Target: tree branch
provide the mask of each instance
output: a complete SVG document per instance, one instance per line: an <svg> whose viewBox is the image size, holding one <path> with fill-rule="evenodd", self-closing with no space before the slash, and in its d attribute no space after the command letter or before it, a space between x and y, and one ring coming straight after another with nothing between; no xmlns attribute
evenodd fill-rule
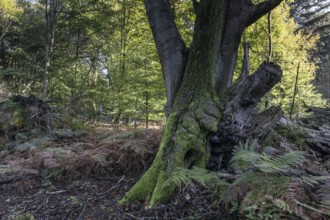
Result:
<svg viewBox="0 0 330 220"><path fill-rule="evenodd" d="M282 71L280 67L274 63L270 63L264 62L253 74L249 76L244 80L236 84L231 87L226 91L224 105L225 107L223 113L221 125L223 128L228 127L237 127L237 135L240 136L245 132L241 125L245 125L250 124L245 121L247 120L251 120L251 115L257 105L260 101L263 96L279 82L282 76ZM225 115L231 116L227 120ZM230 130L229 133L233 130Z"/></svg>
<svg viewBox="0 0 330 220"><path fill-rule="evenodd" d="M186 62L188 54L186 46L179 33L176 25L174 19L173 13L171 9L170 4L168 0L144 0L144 2L149 21L156 45L158 52L159 58L162 66L167 96L167 105L165 108L165 113L168 113L173 103L176 94L180 86L182 80L184 69Z"/></svg>
<svg viewBox="0 0 330 220"><path fill-rule="evenodd" d="M246 25L246 27L252 24L264 15L268 13L268 12L272 10L280 4L283 0L266 0L262 2L255 5L250 1L248 1L250 6L250 9L247 11L248 15L247 15L248 17Z"/></svg>

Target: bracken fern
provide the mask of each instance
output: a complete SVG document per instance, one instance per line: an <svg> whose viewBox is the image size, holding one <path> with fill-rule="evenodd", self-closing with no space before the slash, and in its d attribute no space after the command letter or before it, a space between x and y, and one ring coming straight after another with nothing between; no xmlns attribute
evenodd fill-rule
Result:
<svg viewBox="0 0 330 220"><path fill-rule="evenodd" d="M231 163L231 167L239 174L231 184L229 180L219 178L216 174L201 168L194 167L190 169L179 168L172 174L168 180L164 182L164 187L175 183L179 187L190 185L196 182L215 191L218 195L218 199L219 203L230 209L230 212L236 212L240 218L247 219L327 219L330 214L330 193L324 193L330 191L330 185L329 176L322 175L318 176L309 175L304 170L304 165L307 161L305 152L301 151L291 151L281 155L268 155L259 151L260 149L256 141L242 143L234 149ZM312 191L316 191L316 195Z"/></svg>
<svg viewBox="0 0 330 220"><path fill-rule="evenodd" d="M163 183L163 187L166 187L174 183L176 185L180 187L191 185L195 181L205 187L210 187L218 189L224 189L230 184L225 180L221 179L213 172L208 171L208 170L197 167L193 167L192 169L178 168L174 171L170 177Z"/></svg>
<svg viewBox="0 0 330 220"><path fill-rule="evenodd" d="M237 211L243 216L255 214L255 219L267 219L270 215L272 219L280 219L285 215L287 219L299 217L303 219L321 219L328 215L329 204L322 203L323 207L321 209L321 203L315 202L315 197L311 191L312 187L316 187L323 183L330 176L313 176L305 173L303 169L303 165L306 161L305 152L299 151L292 151L282 155L272 156L257 152L256 141L249 144L241 144L235 148L233 157L231 161L232 167L238 172L242 173L227 189L226 196L224 200L226 204L235 203L241 200ZM252 206L256 209L251 209Z"/></svg>

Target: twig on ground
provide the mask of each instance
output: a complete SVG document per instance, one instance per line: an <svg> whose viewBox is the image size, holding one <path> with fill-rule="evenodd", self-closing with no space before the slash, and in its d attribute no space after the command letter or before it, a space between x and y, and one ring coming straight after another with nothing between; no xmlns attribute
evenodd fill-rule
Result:
<svg viewBox="0 0 330 220"><path fill-rule="evenodd" d="M139 219L140 220L144 218L140 218L128 213L125 213L125 215L127 215L135 219Z"/></svg>
<svg viewBox="0 0 330 220"><path fill-rule="evenodd" d="M82 216L86 208L87 204L90 199L91 198L88 198L84 205L83 209L78 218L77 217L78 220L81 219Z"/></svg>
<svg viewBox="0 0 330 220"><path fill-rule="evenodd" d="M60 190L58 191L50 192L46 192L46 194L51 195L53 195L63 193L67 191L65 190Z"/></svg>
<svg viewBox="0 0 330 220"><path fill-rule="evenodd" d="M110 189L105 192L101 193L98 193L98 195L101 195L109 193L111 191L117 187L118 187L118 186L124 178L125 176L124 174L115 185L110 188Z"/></svg>

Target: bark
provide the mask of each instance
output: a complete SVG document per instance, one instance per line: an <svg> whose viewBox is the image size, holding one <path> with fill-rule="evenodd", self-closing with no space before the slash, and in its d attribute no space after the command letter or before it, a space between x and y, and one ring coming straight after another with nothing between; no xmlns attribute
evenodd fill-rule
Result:
<svg viewBox="0 0 330 220"><path fill-rule="evenodd" d="M156 45L163 72L163 76L165 81L165 85L167 98L167 104L164 111L168 114L174 102L175 97L181 83L186 62L188 54L188 51L177 29L174 19L173 13L171 9L170 4L168 0L144 0L145 6L151 28Z"/></svg>
<svg viewBox="0 0 330 220"><path fill-rule="evenodd" d="M313 117L304 118L300 121L296 122L292 121L288 118L282 117L277 124L274 130L277 132L281 139L285 140L291 144L297 145L298 149L305 148L309 148L310 153L315 156L319 158L323 161L329 160L330 156L330 130L328 126L330 119L330 113L329 109L320 108L316 107L311 107L307 106L309 110L313 112Z"/></svg>
<svg viewBox="0 0 330 220"><path fill-rule="evenodd" d="M291 122L291 124L285 126L294 126L298 127L303 130L307 133L306 138L304 141L316 155L325 158L329 158L330 150L330 130L328 126L327 126L330 122L330 108L322 108L316 107L306 106L309 111L313 113L313 117L309 119L305 119L305 122L298 125Z"/></svg>
<svg viewBox="0 0 330 220"><path fill-rule="evenodd" d="M245 142L248 138L261 140L264 139L271 127L275 126L276 122L280 119L282 112L279 107L273 107L259 114L255 108L265 94L275 85L279 82L282 76L282 70L277 64L264 62L255 73L233 86L227 90L223 101L224 105L224 109L222 112L222 119L220 125L220 129L212 141L217 143L211 143L212 148L211 149L212 155L207 167L212 170L227 169L233 147L240 142Z"/></svg>
<svg viewBox="0 0 330 220"><path fill-rule="evenodd" d="M281 79L281 70L277 65L270 63L265 63L256 72L227 91L222 99L218 95L230 86L236 61L238 46L244 28L250 24L252 20L260 17L279 4L282 0L268 0L263 4L253 5L250 0L202 0L195 6L196 18L193 40L187 60L186 48L176 28L168 0L145 0L145 5L163 69L170 112L161 144L155 159L150 168L125 196L119 203L123 205L137 200L147 200L150 207L158 204L167 202L175 189L175 185L168 185L164 188L163 184L173 172L179 167L191 168L193 166L206 167L210 154L207 149L209 136L215 134L222 138L222 143L231 150L234 144L249 134L248 131L251 126L260 131L267 130L261 125L253 122L251 114L262 124L269 115L274 115L278 118L280 108L273 108L262 114L258 114L254 109L261 97ZM259 136L263 136L266 132L257 132Z"/></svg>
<svg viewBox="0 0 330 220"><path fill-rule="evenodd" d="M215 78L215 89L218 94L223 92L231 86L233 79L233 75L237 59L238 49L240 42L241 37L243 32L245 28L253 23L268 12L280 4L283 0L267 0L263 2L256 5L252 4L251 0L223 0L228 2L225 11L223 20L224 24L223 26L224 28L220 33L221 35L219 47L218 49L219 53L217 64L217 68Z"/></svg>
<svg viewBox="0 0 330 220"><path fill-rule="evenodd" d="M214 133L217 131L220 119L220 112L214 96L212 77L215 70L218 39L218 32L221 28L221 18L216 14L220 14L223 2L219 1L203 1L199 6L195 28L194 39L192 44L191 51L182 83L167 123L163 139L156 157L152 165L149 169L139 181L125 196L120 203L123 204L136 200L148 199L151 206L161 203L167 202L175 189L174 185L163 187L163 183L176 168L181 167L191 168L193 166L205 167L207 162L207 152L205 147L207 142L207 137L210 132Z"/></svg>
<svg viewBox="0 0 330 220"><path fill-rule="evenodd" d="M330 130L326 129L317 130L309 129L306 128L305 131L307 132L309 137L306 142L311 149L318 152L319 155L322 155L329 158L330 150Z"/></svg>

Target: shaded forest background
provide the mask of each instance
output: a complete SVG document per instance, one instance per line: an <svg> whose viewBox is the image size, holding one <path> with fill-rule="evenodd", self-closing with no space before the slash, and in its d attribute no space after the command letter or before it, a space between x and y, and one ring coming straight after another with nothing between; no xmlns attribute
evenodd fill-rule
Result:
<svg viewBox="0 0 330 220"><path fill-rule="evenodd" d="M162 121L164 117L165 91L158 57L142 1L125 0L109 1L75 0L20 1L5 0L0 3L0 62L1 96L3 100L12 95L34 95L47 101L59 111L68 116L94 122L99 121L115 123L144 122L148 126L150 120ZM305 114L306 106L324 107L330 97L329 52L330 27L329 2L325 0L319 1L297 0L290 4L283 4L247 29L242 40L250 43L251 73L264 60L274 61L282 67L284 74L282 81L266 97L260 106L261 110L273 104L281 104L286 114L296 118ZM180 32L187 45L191 42L194 17L191 1L183 0L173 0L172 5ZM241 68L240 60L236 68L237 76ZM239 48L239 60L243 55L243 48Z"/></svg>

